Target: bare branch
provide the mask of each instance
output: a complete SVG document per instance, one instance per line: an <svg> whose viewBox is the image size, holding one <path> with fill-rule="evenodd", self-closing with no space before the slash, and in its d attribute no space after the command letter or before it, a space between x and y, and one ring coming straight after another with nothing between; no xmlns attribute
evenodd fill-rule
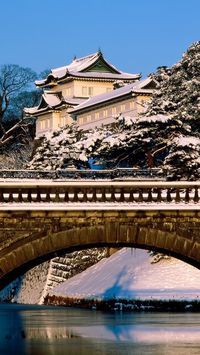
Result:
<svg viewBox="0 0 200 355"><path fill-rule="evenodd" d="M3 133L5 133L5 130L2 123L4 116L10 104L10 98L14 98L31 82L33 82L36 77L36 74L29 68L24 68L17 65L9 64L10 65L5 65L1 66L0 71L0 128Z"/></svg>
<svg viewBox="0 0 200 355"><path fill-rule="evenodd" d="M0 146L2 146L6 144L14 138L13 136L8 137L5 139L4 140L4 135L0 140Z"/></svg>
<svg viewBox="0 0 200 355"><path fill-rule="evenodd" d="M28 118L24 118L19 121L13 126L3 134L0 140L0 146L2 146L6 144L10 141L14 139L15 135L15 132L20 128L23 132L23 134L18 133L17 136L18 139L23 136L24 137L26 137L27 131L27 129L30 125L30 123L26 123L27 120L31 120Z"/></svg>
<svg viewBox="0 0 200 355"><path fill-rule="evenodd" d="M160 153L166 149L167 147L167 145L165 145L161 147L152 152L152 157L155 157L156 154Z"/></svg>

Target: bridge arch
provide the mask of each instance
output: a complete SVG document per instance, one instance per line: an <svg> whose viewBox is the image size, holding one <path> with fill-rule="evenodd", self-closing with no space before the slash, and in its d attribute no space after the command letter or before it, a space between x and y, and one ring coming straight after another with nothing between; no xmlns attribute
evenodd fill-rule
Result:
<svg viewBox="0 0 200 355"><path fill-rule="evenodd" d="M194 222L194 215L182 213L138 212L133 214L122 212L89 213L83 212L74 215L73 223L69 224L73 215L66 215L63 218L63 213L52 215L50 220L48 213L39 218L32 219L31 223L38 223L41 217L43 227L46 227L46 220L51 228L41 228L37 232L20 239L13 240L11 244L3 249L0 254L0 285L1 289L13 279L23 273L28 269L48 259L62 254L67 252L94 247L101 247L105 246L114 247L129 247L140 248L158 251L169 254L194 266L200 269L200 245L199 230ZM199 218L195 218L195 222L199 223Z"/></svg>

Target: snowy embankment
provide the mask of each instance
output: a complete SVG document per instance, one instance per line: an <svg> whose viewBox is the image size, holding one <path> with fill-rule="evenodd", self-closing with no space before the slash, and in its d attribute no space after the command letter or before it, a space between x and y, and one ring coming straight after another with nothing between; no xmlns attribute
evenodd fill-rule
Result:
<svg viewBox="0 0 200 355"><path fill-rule="evenodd" d="M89 268L80 274L77 275L50 291L49 296L65 297L72 299L86 299L109 300L113 299L140 300L197 300L200 295L200 274L199 270L179 260L172 258L161 259L158 263L146 250L135 250L128 248L124 248L114 254L108 259L103 259L95 265Z"/></svg>
<svg viewBox="0 0 200 355"><path fill-rule="evenodd" d="M85 270L89 267L96 263L106 256L108 252L106 248L94 248L90 249L68 253L60 257L56 257L33 268L20 277L15 280L0 292L0 302L7 302L27 304L42 304L45 297L49 290L63 282L69 278Z"/></svg>

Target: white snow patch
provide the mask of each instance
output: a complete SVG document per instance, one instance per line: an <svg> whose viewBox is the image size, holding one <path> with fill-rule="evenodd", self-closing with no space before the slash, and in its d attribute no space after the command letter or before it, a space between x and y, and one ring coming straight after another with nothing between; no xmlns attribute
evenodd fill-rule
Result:
<svg viewBox="0 0 200 355"><path fill-rule="evenodd" d="M183 147L186 146L191 146L195 147L196 146L200 146L200 139L194 136L182 136L182 135L180 136L173 139L175 140L172 140L176 143L175 144Z"/></svg>
<svg viewBox="0 0 200 355"><path fill-rule="evenodd" d="M171 116L167 115L157 114L159 115L145 116L139 117L137 121L139 122L137 123L148 122L155 122L153 123L160 122L165 123L169 121L170 119L171 121Z"/></svg>
<svg viewBox="0 0 200 355"><path fill-rule="evenodd" d="M200 278L199 270L179 260L173 258L161 260L159 263L151 264L152 258L147 251L137 249L123 248L108 259L104 259L92 267L68 280L51 291L50 294L53 295L77 298L112 299L112 298L125 299L161 299L165 300L172 299L188 300L197 299L200 295Z"/></svg>

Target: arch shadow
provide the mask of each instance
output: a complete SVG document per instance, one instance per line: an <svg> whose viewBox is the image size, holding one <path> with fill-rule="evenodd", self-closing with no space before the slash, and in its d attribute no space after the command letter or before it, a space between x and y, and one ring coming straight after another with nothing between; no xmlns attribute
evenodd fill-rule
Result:
<svg viewBox="0 0 200 355"><path fill-rule="evenodd" d="M146 227L139 228L131 225L123 225L121 229L117 223L110 225L87 226L80 228L75 228L71 230L62 231L45 236L26 243L15 249L13 244L13 252L15 255L15 265L11 265L11 269L3 274L0 279L0 291L12 281L32 268L52 258L76 251L92 248L104 247L117 248L128 247L149 250L166 254L181 260L199 269L200 269L200 244L196 245L195 241L191 249L186 245L191 241L184 237L171 232L162 231L158 229L151 230ZM192 252L194 246L198 256L196 259ZM5 260L10 257L10 253L4 255ZM30 257L30 247L32 251L32 255ZM16 265L17 259L20 262ZM20 256L19 260L16 256ZM191 243L188 245L191 247ZM42 246L44 247L42 251Z"/></svg>

